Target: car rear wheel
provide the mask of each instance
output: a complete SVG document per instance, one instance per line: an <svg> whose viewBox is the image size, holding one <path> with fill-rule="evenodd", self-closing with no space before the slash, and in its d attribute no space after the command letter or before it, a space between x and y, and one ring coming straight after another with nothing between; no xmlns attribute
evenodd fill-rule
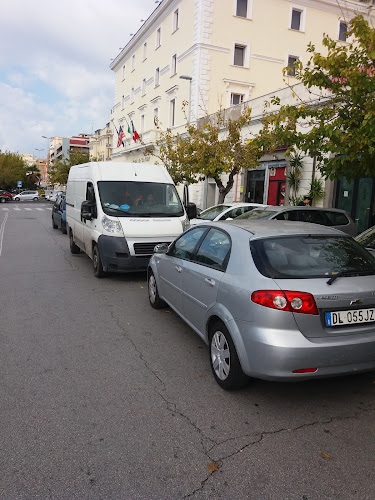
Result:
<svg viewBox="0 0 375 500"><path fill-rule="evenodd" d="M5 203L6 201L6 199L4 198L0 198L0 203Z"/></svg>
<svg viewBox="0 0 375 500"><path fill-rule="evenodd" d="M72 254L79 254L80 252L80 248L74 243L73 234L71 231L69 236L70 244L70 250Z"/></svg>
<svg viewBox="0 0 375 500"><path fill-rule="evenodd" d="M38 201L39 198L38 197L34 197L33 200L34 201Z"/></svg>
<svg viewBox="0 0 375 500"><path fill-rule="evenodd" d="M150 305L155 309L160 309L167 306L167 305L160 297L158 291L156 280L154 274L152 270L149 270L148 279L148 293Z"/></svg>
<svg viewBox="0 0 375 500"><path fill-rule="evenodd" d="M249 379L242 370L238 356L232 339L226 327L221 321L217 321L210 326L209 335L210 357L210 363L212 371L216 381L223 389L228 390L238 389L247 385Z"/></svg>
<svg viewBox="0 0 375 500"><path fill-rule="evenodd" d="M14 200L18 202L19 200L20 202L20 198L19 197L15 197Z"/></svg>
<svg viewBox="0 0 375 500"><path fill-rule="evenodd" d="M104 277L106 274L103 268L102 262L98 246L96 244L93 249L93 256L92 256L94 272L95 277L100 278Z"/></svg>

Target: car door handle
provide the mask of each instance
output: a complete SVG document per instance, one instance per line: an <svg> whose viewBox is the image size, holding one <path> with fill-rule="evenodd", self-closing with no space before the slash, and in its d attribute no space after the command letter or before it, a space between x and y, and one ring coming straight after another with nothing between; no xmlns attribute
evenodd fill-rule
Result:
<svg viewBox="0 0 375 500"><path fill-rule="evenodd" d="M205 280L203 280L211 286L215 286L215 280L209 278L205 278Z"/></svg>
<svg viewBox="0 0 375 500"><path fill-rule="evenodd" d="M183 269L179 266L175 266L175 270L180 273L182 270Z"/></svg>

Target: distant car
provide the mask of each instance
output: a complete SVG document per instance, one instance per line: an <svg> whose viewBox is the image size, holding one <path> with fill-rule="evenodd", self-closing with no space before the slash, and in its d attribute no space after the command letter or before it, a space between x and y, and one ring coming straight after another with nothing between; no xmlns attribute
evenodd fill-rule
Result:
<svg viewBox="0 0 375 500"><path fill-rule="evenodd" d="M375 226L371 227L355 237L356 241L366 248L367 250L375 256Z"/></svg>
<svg viewBox="0 0 375 500"><path fill-rule="evenodd" d="M38 191L33 191L29 190L31 191L24 191L17 194L13 195L13 200L16 201L31 201L29 200L38 201L40 198L40 196Z"/></svg>
<svg viewBox="0 0 375 500"><path fill-rule="evenodd" d="M55 202L60 194L65 194L65 191L61 190L56 190L58 191L54 191L51 193L47 194L45 198L46 198L47 201Z"/></svg>
<svg viewBox="0 0 375 500"><path fill-rule="evenodd" d="M206 223L191 227L170 244L157 244L148 266L148 293L151 306L156 309L168 305L209 345L209 358L214 378L221 387L229 390L245 385L250 377L269 380L294 381L371 371L375 370L375 259L350 236L340 231L320 225L285 221L237 220Z"/></svg>
<svg viewBox="0 0 375 500"><path fill-rule="evenodd" d="M217 221L221 220L234 219L239 216L244 214L257 208L263 208L267 206L267 205L252 203L245 203L234 202L230 203L225 203L210 207L202 211L198 215L197 211L197 218L190 220L190 225L194 225L209 221Z"/></svg>
<svg viewBox="0 0 375 500"><path fill-rule="evenodd" d="M344 210L332 208L323 208L304 206L268 206L261 209L257 209L239 216L239 220L248 219L250 220L263 219L287 220L292 221L307 222L332 227L340 230L354 237L358 234L358 229L351 217Z"/></svg>
<svg viewBox="0 0 375 500"><path fill-rule="evenodd" d="M4 190L0 190L0 203L4 203L13 199L13 195L10 193Z"/></svg>
<svg viewBox="0 0 375 500"><path fill-rule="evenodd" d="M54 230L60 228L63 234L67 234L66 217L66 201L65 194L59 195L52 208L52 226Z"/></svg>

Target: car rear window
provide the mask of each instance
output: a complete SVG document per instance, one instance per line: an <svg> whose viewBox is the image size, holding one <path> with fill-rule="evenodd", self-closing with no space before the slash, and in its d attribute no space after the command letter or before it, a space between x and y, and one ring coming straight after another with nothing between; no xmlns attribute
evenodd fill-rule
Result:
<svg viewBox="0 0 375 500"><path fill-rule="evenodd" d="M348 218L345 214L341 212L325 211L325 214L330 223L326 225L336 226L341 225L347 225L349 222Z"/></svg>
<svg viewBox="0 0 375 500"><path fill-rule="evenodd" d="M329 237L323 236L302 236L276 237L252 241L250 246L255 264L261 274L273 278L297 278L330 277L340 272L371 274L375 273L375 258L368 253L363 247L350 237L340 236Z"/></svg>
<svg viewBox="0 0 375 500"><path fill-rule="evenodd" d="M274 215L278 213L277 211L271 210L254 209L241 215L237 217L236 216L236 220L251 219L269 219Z"/></svg>

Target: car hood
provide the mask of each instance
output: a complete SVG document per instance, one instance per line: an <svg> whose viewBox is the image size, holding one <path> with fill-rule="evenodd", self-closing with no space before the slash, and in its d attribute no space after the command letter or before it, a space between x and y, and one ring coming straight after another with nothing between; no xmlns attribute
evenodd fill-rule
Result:
<svg viewBox="0 0 375 500"><path fill-rule="evenodd" d="M125 237L156 237L161 240L165 237L174 238L183 232L181 220L178 217L164 218L121 217L120 216L119 220L123 230Z"/></svg>

